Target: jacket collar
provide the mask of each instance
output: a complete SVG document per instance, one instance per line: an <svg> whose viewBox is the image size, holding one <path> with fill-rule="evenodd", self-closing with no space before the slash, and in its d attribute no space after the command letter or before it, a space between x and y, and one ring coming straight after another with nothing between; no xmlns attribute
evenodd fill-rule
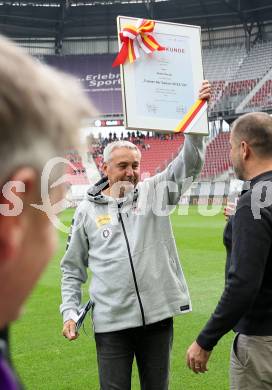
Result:
<svg viewBox="0 0 272 390"><path fill-rule="evenodd" d="M104 177L98 181L95 185L88 190L87 195L88 199L93 202L98 203L104 203L102 204L113 202L124 204L126 204L137 201L138 195L138 189L136 186L133 191L134 192L129 193L125 198L116 198L116 199L109 196L102 195L102 191L108 188L109 186L109 182L107 177Z"/></svg>
<svg viewBox="0 0 272 390"><path fill-rule="evenodd" d="M256 184L261 181L272 181L272 171L266 171L256 176L250 180L244 182L243 187L241 194L241 195L248 191L248 190L253 188L255 184Z"/></svg>

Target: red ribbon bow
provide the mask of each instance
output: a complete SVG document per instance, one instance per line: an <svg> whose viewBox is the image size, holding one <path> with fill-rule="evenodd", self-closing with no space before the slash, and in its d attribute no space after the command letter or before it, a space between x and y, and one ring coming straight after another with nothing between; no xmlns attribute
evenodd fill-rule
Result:
<svg viewBox="0 0 272 390"><path fill-rule="evenodd" d="M112 65L114 67L119 65L124 64L127 58L129 59L130 63L133 63L136 59L140 57L139 48L141 48L144 52L148 54L153 52L157 50L162 51L166 49L160 45L152 35L155 26L155 22L150 20L139 19L136 26L132 25L126 25L123 29L119 34L120 39L122 43L122 46L119 52Z"/></svg>

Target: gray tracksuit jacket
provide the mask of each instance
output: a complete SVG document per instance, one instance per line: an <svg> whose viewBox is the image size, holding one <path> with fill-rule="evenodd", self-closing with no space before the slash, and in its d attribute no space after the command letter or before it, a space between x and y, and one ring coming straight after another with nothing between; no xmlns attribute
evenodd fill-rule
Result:
<svg viewBox="0 0 272 390"><path fill-rule="evenodd" d="M87 268L91 269L90 295L94 303L93 318L95 332L110 332L153 323L191 310L191 304L187 286L180 264L169 217L170 212L178 202L182 193L186 191L202 167L204 144L203 137L198 135L187 135L183 149L163 172L138 184L134 190L124 198L118 199L105 196L100 191L108 185L105 179L89 190L87 198L80 204L75 213L67 250L61 262L62 278L62 303L60 308L64 321L73 318L73 313L77 313L81 304L81 285L87 281Z"/></svg>

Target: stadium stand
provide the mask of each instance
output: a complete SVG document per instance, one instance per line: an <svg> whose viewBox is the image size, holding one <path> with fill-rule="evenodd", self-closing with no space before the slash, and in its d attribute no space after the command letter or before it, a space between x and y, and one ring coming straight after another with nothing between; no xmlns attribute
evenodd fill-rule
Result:
<svg viewBox="0 0 272 390"><path fill-rule="evenodd" d="M272 80L270 79L265 81L265 82L254 95L246 106L246 108L254 108L259 107L260 109L271 108L272 108Z"/></svg>
<svg viewBox="0 0 272 390"><path fill-rule="evenodd" d="M177 154L182 146L184 141L184 137L183 134L169 135L168 134L157 137L152 137L147 140L142 146L141 150L142 154L142 160L141 167L142 175L149 175L151 176L157 173L162 171ZM148 144L151 147L147 147Z"/></svg>
<svg viewBox="0 0 272 390"><path fill-rule="evenodd" d="M204 165L200 175L200 179L211 178L215 178L225 172L231 170L230 151L229 136L229 132L220 132L207 146Z"/></svg>
<svg viewBox="0 0 272 390"><path fill-rule="evenodd" d="M213 102L209 111L218 112L232 111L241 112L241 108L265 108L271 106L271 98L267 97L266 92L269 92L270 80L266 80L266 76L271 71L272 57L272 41L257 43L247 53L244 46L237 46L221 47L214 49L204 49L204 64L205 76L212 82L213 90ZM254 96L249 96L254 91ZM253 90L257 86L257 91Z"/></svg>
<svg viewBox="0 0 272 390"><path fill-rule="evenodd" d="M246 56L246 51L244 45L234 45L230 46L222 46L215 48L207 48L203 50L203 61L204 73L206 78L212 81L216 81L229 80L233 79L237 70Z"/></svg>

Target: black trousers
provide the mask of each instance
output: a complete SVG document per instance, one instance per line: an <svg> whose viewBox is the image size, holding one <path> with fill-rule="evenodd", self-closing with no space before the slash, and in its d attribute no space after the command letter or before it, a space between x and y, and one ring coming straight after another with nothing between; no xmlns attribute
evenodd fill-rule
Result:
<svg viewBox="0 0 272 390"><path fill-rule="evenodd" d="M173 339L173 318L168 319L142 327L133 328L114 332L100 333L95 334L100 385L100 390L131 390L131 376L133 360L135 355L137 364L141 386L141 390L168 390L170 355Z"/></svg>

